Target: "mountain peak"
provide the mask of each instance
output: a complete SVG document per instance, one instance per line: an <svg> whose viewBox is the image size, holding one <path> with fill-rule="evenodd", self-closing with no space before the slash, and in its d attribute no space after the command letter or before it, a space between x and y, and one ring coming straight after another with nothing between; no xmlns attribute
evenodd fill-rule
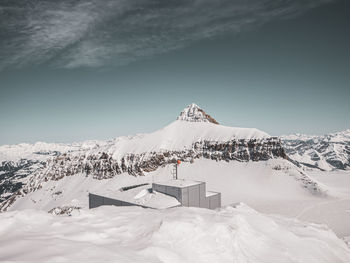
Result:
<svg viewBox="0 0 350 263"><path fill-rule="evenodd" d="M205 112L199 106L194 103L188 105L180 114L177 118L177 120L187 121L192 122L211 122L209 123L219 124L217 121Z"/></svg>

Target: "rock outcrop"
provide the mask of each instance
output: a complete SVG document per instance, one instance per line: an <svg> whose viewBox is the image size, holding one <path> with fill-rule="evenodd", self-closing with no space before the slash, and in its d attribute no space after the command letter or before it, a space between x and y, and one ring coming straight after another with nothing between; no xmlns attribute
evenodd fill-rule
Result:
<svg viewBox="0 0 350 263"><path fill-rule="evenodd" d="M216 120L209 115L202 109L199 106L194 103L193 103L189 105L180 113L180 114L177 118L177 120L187 121L194 122L211 122L209 123L219 124Z"/></svg>

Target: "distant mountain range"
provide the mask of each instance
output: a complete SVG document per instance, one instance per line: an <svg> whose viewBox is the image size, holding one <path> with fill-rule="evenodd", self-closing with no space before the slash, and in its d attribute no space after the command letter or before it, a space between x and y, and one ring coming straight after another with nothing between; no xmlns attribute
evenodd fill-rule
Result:
<svg viewBox="0 0 350 263"><path fill-rule="evenodd" d="M179 159L186 163L193 163L200 159L210 162L217 161L246 163L249 167L253 162L262 162L268 165L271 174L281 170L294 177L301 185L312 193L321 193L322 189L317 184L309 178L302 168L311 168L327 170L334 169L349 169L349 130L344 132L325 136L315 136L311 137L298 135L286 136L279 138L270 136L266 133L254 128L245 128L227 127L219 124L216 120L195 104L191 104L182 111L175 121L163 128L152 133L121 137L106 141L87 141L79 143L65 144L44 143L11 145L0 146L0 210L6 210L29 194L46 187L48 182L55 182L78 174L82 178L92 178L97 185L99 181L115 178L120 175L127 174L137 177L148 175L161 167L165 167L174 163ZM49 190L51 194L49 198L57 198L55 193L66 192L53 185ZM54 205L49 204L46 209L52 209ZM83 197L75 196L80 201ZM88 191L89 184L84 191ZM36 204L38 200L31 202ZM65 205L63 202L57 205Z"/></svg>
<svg viewBox="0 0 350 263"><path fill-rule="evenodd" d="M346 170L350 169L350 129L347 130L320 136L314 136L298 134L290 135L281 137L286 154L292 159L296 161L303 166L309 168L313 168L330 171L336 169Z"/></svg>

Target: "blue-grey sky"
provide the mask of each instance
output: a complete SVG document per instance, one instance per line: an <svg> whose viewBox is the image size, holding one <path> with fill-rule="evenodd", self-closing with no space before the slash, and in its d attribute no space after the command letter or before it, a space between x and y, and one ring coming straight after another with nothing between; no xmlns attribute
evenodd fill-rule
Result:
<svg viewBox="0 0 350 263"><path fill-rule="evenodd" d="M227 0L167 1L156 0L121 1L104 0L78 1L24 1L2 0L0 4L0 144L42 141L55 142L69 142L90 139L105 139L125 135L153 131L173 121L186 105L195 102L223 125L258 128L274 135L298 133L322 134L350 128L349 112L350 84L350 5L349 1L322 0L314 1Z"/></svg>

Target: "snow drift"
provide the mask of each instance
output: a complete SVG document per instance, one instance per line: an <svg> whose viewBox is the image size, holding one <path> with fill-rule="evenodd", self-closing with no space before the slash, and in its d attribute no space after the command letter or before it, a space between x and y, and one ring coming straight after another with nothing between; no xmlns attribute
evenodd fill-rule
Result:
<svg viewBox="0 0 350 263"><path fill-rule="evenodd" d="M52 215L41 211L29 210L9 212L0 214L0 261L14 262L124 262L163 262L167 263L186 262L249 262L270 263L274 262L293 263L299 262L318 263L333 263L350 262L350 251L344 243L336 237L334 233L325 226L304 223L299 221L276 217L262 215L242 203L234 207L227 207L221 210L215 211L197 208L177 208L165 210L144 209L136 207L102 207L91 210L81 210L69 217Z"/></svg>

